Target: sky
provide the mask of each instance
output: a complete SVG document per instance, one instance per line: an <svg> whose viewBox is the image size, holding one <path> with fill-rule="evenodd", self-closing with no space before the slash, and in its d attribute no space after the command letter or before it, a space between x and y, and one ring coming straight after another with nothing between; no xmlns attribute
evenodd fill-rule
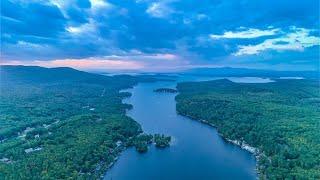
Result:
<svg viewBox="0 0 320 180"><path fill-rule="evenodd" d="M174 71L191 68L210 67L224 67L222 66L282 70L318 70L319 66L320 31L319 8L319 0L194 0L41 0L1 0L1 64L24 65L34 65L50 67L67 66L83 70L118 71Z"/></svg>

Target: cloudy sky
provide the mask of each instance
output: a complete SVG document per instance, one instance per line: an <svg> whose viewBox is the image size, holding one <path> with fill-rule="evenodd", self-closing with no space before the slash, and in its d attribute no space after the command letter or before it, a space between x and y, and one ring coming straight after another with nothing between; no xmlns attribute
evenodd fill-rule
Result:
<svg viewBox="0 0 320 180"><path fill-rule="evenodd" d="M171 71L188 68L199 67L219 67L224 66L287 70L316 70L319 66L319 47L320 43L319 30L319 0L311 0L296 1L288 0L163 0L159 1L153 0L1 0L1 64L13 64L36 65L52 67L61 66L68 66L80 69L111 70Z"/></svg>

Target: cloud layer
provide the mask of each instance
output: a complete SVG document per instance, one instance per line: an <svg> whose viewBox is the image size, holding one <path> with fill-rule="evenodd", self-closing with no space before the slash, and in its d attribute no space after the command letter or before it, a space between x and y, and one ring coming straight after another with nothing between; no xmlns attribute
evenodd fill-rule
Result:
<svg viewBox="0 0 320 180"><path fill-rule="evenodd" d="M310 35L312 31L316 31L314 30L310 30L302 28L298 28L292 27L291 30L294 31L283 35L279 37L271 38L265 40L261 43L253 45L249 45L239 46L239 50L233 55L239 56L244 55L255 55L259 54L263 51L270 50L281 51L285 51L289 50L294 51L298 51L302 52L307 48L320 45L320 38L315 36ZM249 34L247 36L253 37L255 35ZM264 34L260 32L259 35L260 35ZM267 34L267 32L264 33ZM272 35L274 34L269 34Z"/></svg>
<svg viewBox="0 0 320 180"><path fill-rule="evenodd" d="M177 69L185 67L214 66L228 66L266 68L274 68L281 67L295 69L318 69L319 53L319 2L315 0L296 1L282 0L284 1L268 0L251 1L241 0L236 1L206 0L199 2L188 0L138 0L134 1L98 0L1 0L1 63L13 64L15 63L54 66L66 65L84 69L99 66L105 69L131 69L156 70Z"/></svg>

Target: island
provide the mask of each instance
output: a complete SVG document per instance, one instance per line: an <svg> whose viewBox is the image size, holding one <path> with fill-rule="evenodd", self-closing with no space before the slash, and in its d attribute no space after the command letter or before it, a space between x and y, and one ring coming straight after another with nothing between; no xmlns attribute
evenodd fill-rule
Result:
<svg viewBox="0 0 320 180"><path fill-rule="evenodd" d="M166 136L162 134L155 134L154 137L155 146L159 148L164 148L170 146L171 137L170 136Z"/></svg>
<svg viewBox="0 0 320 180"><path fill-rule="evenodd" d="M132 145L136 148L137 152L142 153L144 153L148 151L148 145L152 143L153 141L153 136L148 134L141 134L132 139L131 145Z"/></svg>
<svg viewBox="0 0 320 180"><path fill-rule="evenodd" d="M164 148L170 146L171 136L166 136L163 134L156 134L152 135L148 134L141 134L137 136L136 136L133 138L131 140L128 144L128 146L134 146L137 152L142 153L144 153L148 151L148 145L154 143L157 148Z"/></svg>
<svg viewBox="0 0 320 180"><path fill-rule="evenodd" d="M154 92L163 93L175 93L179 92L175 89L169 88L157 88L159 89L155 89Z"/></svg>

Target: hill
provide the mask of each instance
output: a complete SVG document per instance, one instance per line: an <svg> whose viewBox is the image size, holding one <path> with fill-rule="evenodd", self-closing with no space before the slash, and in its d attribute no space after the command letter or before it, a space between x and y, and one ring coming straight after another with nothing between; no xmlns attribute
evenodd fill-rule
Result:
<svg viewBox="0 0 320 180"><path fill-rule="evenodd" d="M126 110L132 106L122 103L122 98L129 96L129 93L119 93L119 89L130 87L141 81L155 81L149 77L117 76L106 76L79 71L71 68L50 68L22 66L0 66L1 75L0 86L0 167L0 179L27 179L31 177L35 179L97 179L112 164L131 138L137 136L141 131L140 125L125 115Z"/></svg>

